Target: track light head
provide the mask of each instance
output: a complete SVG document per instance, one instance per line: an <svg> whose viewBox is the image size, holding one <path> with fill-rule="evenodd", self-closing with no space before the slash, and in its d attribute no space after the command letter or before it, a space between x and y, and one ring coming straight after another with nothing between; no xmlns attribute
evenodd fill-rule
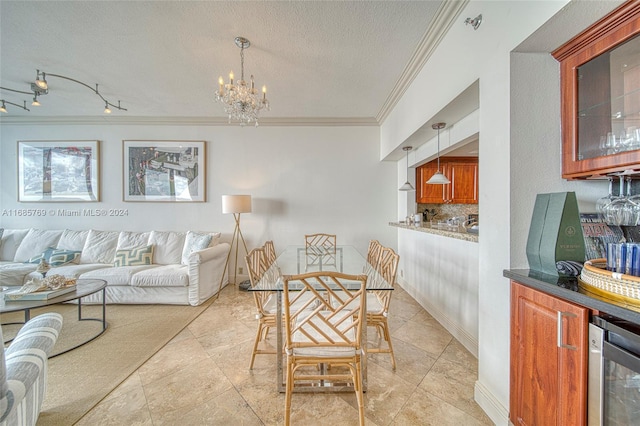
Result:
<svg viewBox="0 0 640 426"><path fill-rule="evenodd" d="M34 83L36 86L42 90L47 90L48 88L48 84L46 80L46 76L44 71L41 73L38 69L37 71L37 77ZM40 79L40 75L42 75L42 79Z"/></svg>

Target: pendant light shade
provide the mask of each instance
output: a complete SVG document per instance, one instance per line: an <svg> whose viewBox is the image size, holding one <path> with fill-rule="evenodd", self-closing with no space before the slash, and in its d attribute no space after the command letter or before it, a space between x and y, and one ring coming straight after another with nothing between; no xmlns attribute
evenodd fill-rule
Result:
<svg viewBox="0 0 640 426"><path fill-rule="evenodd" d="M408 179L409 168L408 165L408 154L411 149L412 151L412 146L407 146L402 148L407 154L406 153L407 163L407 181L398 189L401 191L414 191L415 189Z"/></svg>
<svg viewBox="0 0 640 426"><path fill-rule="evenodd" d="M450 180L440 171L438 171L425 183L430 184L446 184L450 183Z"/></svg>
<svg viewBox="0 0 640 426"><path fill-rule="evenodd" d="M428 184L449 184L450 180L440 171L440 161L439 146L440 148L439 138L440 130L446 126L446 123L442 122L432 124L432 128L438 132L437 135L437 171L430 179L425 182Z"/></svg>

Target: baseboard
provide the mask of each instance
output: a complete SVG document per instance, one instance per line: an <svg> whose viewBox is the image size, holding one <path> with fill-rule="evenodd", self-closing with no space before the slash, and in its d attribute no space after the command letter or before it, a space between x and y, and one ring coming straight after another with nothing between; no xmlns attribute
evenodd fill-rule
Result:
<svg viewBox="0 0 640 426"><path fill-rule="evenodd" d="M502 405L484 385L476 380L474 388L474 398L476 402L493 422L497 425L501 426L502 425L506 426L510 425L509 414L508 409Z"/></svg>
<svg viewBox="0 0 640 426"><path fill-rule="evenodd" d="M398 282L402 288L406 291L458 341L475 357L478 358L478 340L471 335L454 321L443 313L436 305L431 304L429 300L421 297L413 291L413 289L402 279L398 279Z"/></svg>

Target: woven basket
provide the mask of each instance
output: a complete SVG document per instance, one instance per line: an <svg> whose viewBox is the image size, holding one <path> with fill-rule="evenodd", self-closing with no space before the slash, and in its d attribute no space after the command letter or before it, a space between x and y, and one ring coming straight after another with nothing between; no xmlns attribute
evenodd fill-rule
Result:
<svg viewBox="0 0 640 426"><path fill-rule="evenodd" d="M617 273L606 270L606 258L588 260L584 265L579 280L580 287L588 292L604 298L635 307L640 307L640 277Z"/></svg>

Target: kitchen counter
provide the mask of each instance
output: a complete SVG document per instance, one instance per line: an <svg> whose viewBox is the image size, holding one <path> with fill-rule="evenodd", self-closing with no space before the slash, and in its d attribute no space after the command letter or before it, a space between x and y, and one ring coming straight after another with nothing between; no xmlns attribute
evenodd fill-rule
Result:
<svg viewBox="0 0 640 426"><path fill-rule="evenodd" d="M626 306L614 301L599 297L595 295L587 294L578 286L578 281L577 277L560 277L541 273L536 271L525 269L513 269L509 270L504 270L503 275L508 278L526 286L539 290L543 292L577 304L585 307L603 312L635 323L640 325L640 309L633 306Z"/></svg>
<svg viewBox="0 0 640 426"><path fill-rule="evenodd" d="M429 224L407 225L406 223L394 222L389 222L389 225L392 226L415 231L421 232L453 238L471 242L478 242L478 234L473 234L465 232L459 232L447 230L432 228Z"/></svg>

